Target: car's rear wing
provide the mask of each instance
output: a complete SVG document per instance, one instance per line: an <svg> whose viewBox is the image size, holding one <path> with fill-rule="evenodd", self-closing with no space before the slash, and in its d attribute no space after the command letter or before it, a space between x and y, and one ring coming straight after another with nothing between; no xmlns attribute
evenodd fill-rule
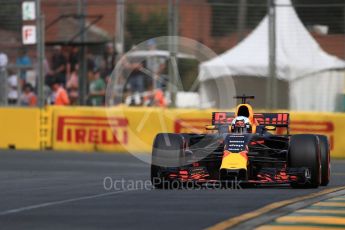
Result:
<svg viewBox="0 0 345 230"><path fill-rule="evenodd" d="M258 125L271 126L280 127L284 127L288 128L289 126L289 113L255 113L254 115L254 119L260 124Z"/></svg>
<svg viewBox="0 0 345 230"><path fill-rule="evenodd" d="M231 112L213 112L212 115L212 125L230 125L232 121L235 117L235 113Z"/></svg>
<svg viewBox="0 0 345 230"><path fill-rule="evenodd" d="M290 123L289 119L289 113L255 113L254 115L254 119L260 124L258 125L267 126L284 127L288 128ZM232 120L235 118L235 113L231 112L213 112L212 115L212 125L231 125Z"/></svg>

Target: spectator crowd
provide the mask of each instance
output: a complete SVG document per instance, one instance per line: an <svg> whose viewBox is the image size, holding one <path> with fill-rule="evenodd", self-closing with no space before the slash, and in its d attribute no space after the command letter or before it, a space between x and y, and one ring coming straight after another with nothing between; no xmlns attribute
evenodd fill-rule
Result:
<svg viewBox="0 0 345 230"><path fill-rule="evenodd" d="M111 75L115 67L117 60L124 66L123 72L117 76L112 76L121 82L120 88L124 97L120 98L113 98L115 104L126 104L129 106L158 106L163 107L167 106L167 100L165 99L164 90L165 85L163 76L166 69L165 59L159 58L147 58L143 61L125 57L117 57L114 47L112 43L108 43L105 47L103 55L95 55L88 49L86 53L86 58L85 75L83 80L87 82L87 100L86 104L90 106L101 106L105 104L106 87L111 78ZM44 89L45 101L47 105L78 105L80 100L79 90L81 67L81 58L80 51L78 46L68 47L64 47L57 45L51 48L47 48L46 58L44 62L45 85ZM15 65L8 68L8 105L13 106L37 106L37 63L33 57L32 58L24 47L15 61ZM149 49L155 49L155 44L154 40L150 40L147 44Z"/></svg>

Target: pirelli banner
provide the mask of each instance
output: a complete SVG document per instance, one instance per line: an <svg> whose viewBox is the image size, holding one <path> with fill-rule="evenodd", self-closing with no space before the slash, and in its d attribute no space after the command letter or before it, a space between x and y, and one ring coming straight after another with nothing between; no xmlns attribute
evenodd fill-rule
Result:
<svg viewBox="0 0 345 230"><path fill-rule="evenodd" d="M205 132L205 125L211 124L212 120L212 110L167 109L153 108L139 108L125 107L103 108L72 107L67 108L63 107L53 107L52 112L52 149L59 150L96 151L119 152L132 152L147 153L151 151L153 140L156 134L162 132L167 132L186 133L190 132L201 133ZM303 113L291 112L291 134L300 133L314 133L327 135L331 143L332 153L332 157L345 157L345 136L342 134L345 129L345 114L317 113Z"/></svg>
<svg viewBox="0 0 345 230"><path fill-rule="evenodd" d="M52 148L56 150L67 150L90 151L104 150L107 149L114 151L125 151L124 146L128 145L128 126L129 124L128 119L122 116L113 116L111 120L109 120L105 109L98 109L78 107L72 108L58 107L54 107L52 115L53 119ZM111 124L114 128L114 132L112 129Z"/></svg>
<svg viewBox="0 0 345 230"><path fill-rule="evenodd" d="M129 151L138 152L150 152L155 134L162 132L203 132L205 125L211 123L211 111L183 110L175 110L155 108L140 108L122 107L110 108L64 107L54 107L52 110L53 125L52 140L52 148L56 150L100 151L119 152L125 152Z"/></svg>

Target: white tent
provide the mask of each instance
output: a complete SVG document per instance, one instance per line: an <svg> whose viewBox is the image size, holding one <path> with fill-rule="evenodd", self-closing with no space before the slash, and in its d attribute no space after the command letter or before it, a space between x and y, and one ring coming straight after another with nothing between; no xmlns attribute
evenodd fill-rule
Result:
<svg viewBox="0 0 345 230"><path fill-rule="evenodd" d="M290 0L276 0L276 61L277 75L278 79L289 82L290 90L286 89L290 109L303 110L334 111L336 104L336 98L339 93L343 91L344 77L344 72L339 70L345 70L345 62L324 52L303 25L292 6ZM210 86L217 84L218 79L231 78L233 75L235 80L241 82L241 78L250 77L262 77L266 78L269 74L269 68L268 14L250 35L235 47L219 56L213 59L203 63L199 67L199 79L201 83L200 91L202 103L210 104L210 98L206 96L211 93L210 91L216 90ZM265 95L265 88L260 90Z"/></svg>

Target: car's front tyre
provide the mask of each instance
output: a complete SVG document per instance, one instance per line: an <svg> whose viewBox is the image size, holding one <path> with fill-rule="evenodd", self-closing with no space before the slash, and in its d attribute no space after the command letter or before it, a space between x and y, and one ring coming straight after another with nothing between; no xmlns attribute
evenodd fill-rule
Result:
<svg viewBox="0 0 345 230"><path fill-rule="evenodd" d="M289 149L288 156L288 166L292 168L300 168L305 167L310 170L310 179L309 183L301 184L294 182L291 183L291 186L297 188L317 188L321 183L321 163L320 148L319 139L316 135L306 134L295 135L291 136Z"/></svg>
<svg viewBox="0 0 345 230"><path fill-rule="evenodd" d="M166 189L171 188L171 181L162 174L162 172L167 171L171 171L173 170L178 171L180 166L183 164L184 156L183 148L184 142L184 137L178 134L165 133L161 133L156 136L154 141L152 153L151 174L151 182L154 187L160 189Z"/></svg>

